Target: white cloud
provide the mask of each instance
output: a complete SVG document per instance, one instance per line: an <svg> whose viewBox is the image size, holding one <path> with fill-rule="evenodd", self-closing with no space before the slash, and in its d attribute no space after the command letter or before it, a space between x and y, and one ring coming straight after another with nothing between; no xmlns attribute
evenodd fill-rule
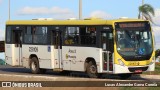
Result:
<svg viewBox="0 0 160 90"><path fill-rule="evenodd" d="M51 15L53 18L58 19L66 19L75 17L74 13L69 9L67 8L54 7L50 8L44 7L25 7L23 8L19 10L18 10L17 14L20 15Z"/></svg>
<svg viewBox="0 0 160 90"><path fill-rule="evenodd" d="M72 12L72 11L66 8L54 7L50 8L44 7L25 7L21 9L20 9L18 13L20 15L37 15L42 14L40 15L53 14L71 14Z"/></svg>
<svg viewBox="0 0 160 90"><path fill-rule="evenodd" d="M152 28L154 32L156 44L156 49L160 48L160 9L155 9L155 17L151 17L153 18L153 22L157 25L153 25Z"/></svg>
<svg viewBox="0 0 160 90"><path fill-rule="evenodd" d="M159 40L160 36L160 26L152 26L153 31L154 33L156 45L156 49L160 48L160 38Z"/></svg>
<svg viewBox="0 0 160 90"><path fill-rule="evenodd" d="M5 39L5 31L1 29L0 30L0 41Z"/></svg>
<svg viewBox="0 0 160 90"><path fill-rule="evenodd" d="M94 17L98 18L109 19L113 17L111 15L106 13L107 12L96 10L98 11L95 11L91 12L90 17Z"/></svg>
<svg viewBox="0 0 160 90"><path fill-rule="evenodd" d="M2 2L2 0L0 0L0 5Z"/></svg>
<svg viewBox="0 0 160 90"><path fill-rule="evenodd" d="M153 20L155 24L160 25L160 9L155 9L155 17L153 17Z"/></svg>

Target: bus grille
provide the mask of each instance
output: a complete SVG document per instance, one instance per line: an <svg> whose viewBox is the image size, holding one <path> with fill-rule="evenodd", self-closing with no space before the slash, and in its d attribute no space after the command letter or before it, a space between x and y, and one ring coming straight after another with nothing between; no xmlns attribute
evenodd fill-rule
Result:
<svg viewBox="0 0 160 90"><path fill-rule="evenodd" d="M136 72L134 71L139 70L146 71L148 69L148 65L147 67L138 67L128 68L130 72Z"/></svg>

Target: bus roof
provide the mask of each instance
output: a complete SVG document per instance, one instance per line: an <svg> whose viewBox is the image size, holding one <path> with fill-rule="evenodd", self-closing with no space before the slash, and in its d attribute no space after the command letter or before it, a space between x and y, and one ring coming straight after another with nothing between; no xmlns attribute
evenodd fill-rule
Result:
<svg viewBox="0 0 160 90"><path fill-rule="evenodd" d="M111 25L116 22L123 22L138 21L143 21L145 20L137 19L119 19L111 20L97 19L92 19L94 20L90 19L86 19L88 20L14 20L8 21L7 20L6 25L104 25L108 24L106 25Z"/></svg>

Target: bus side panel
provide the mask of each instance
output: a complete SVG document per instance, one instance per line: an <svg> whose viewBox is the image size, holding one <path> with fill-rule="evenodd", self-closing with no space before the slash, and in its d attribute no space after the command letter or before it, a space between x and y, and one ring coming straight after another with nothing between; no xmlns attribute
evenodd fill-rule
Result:
<svg viewBox="0 0 160 90"><path fill-rule="evenodd" d="M52 69L51 66L51 51L47 48L50 48L50 46L40 45L23 45L22 48L22 54L24 59L23 62L23 66L28 67L29 67L29 61L28 63L30 55L36 55L39 61L39 64L40 68L51 69Z"/></svg>
<svg viewBox="0 0 160 90"><path fill-rule="evenodd" d="M93 58L96 62L98 70L98 72L100 71L100 67L99 67L101 59L100 58L100 50L99 48L89 47L78 47L70 46L72 47L68 46L63 46L62 49L63 54L62 55L64 68L62 69L67 70L68 70L70 66L70 70L73 71L84 71L84 64L86 59L89 58Z"/></svg>
<svg viewBox="0 0 160 90"><path fill-rule="evenodd" d="M29 59L30 55L28 47L28 45L22 45L22 65L27 68L30 68L29 63Z"/></svg>
<svg viewBox="0 0 160 90"><path fill-rule="evenodd" d="M51 60L51 50L49 50L50 48L50 46L46 46L48 45L44 46L38 46L38 51L37 55L39 59L39 62L40 68L51 69L52 69L52 67L51 63L52 65Z"/></svg>
<svg viewBox="0 0 160 90"><path fill-rule="evenodd" d="M13 56L12 58L12 44L5 44L5 59L7 64L12 65L13 65L12 60Z"/></svg>
<svg viewBox="0 0 160 90"><path fill-rule="evenodd" d="M51 68L54 69L55 67L54 63L55 59L55 57L54 46L52 46L50 47L51 51L50 49L51 53L50 54L51 58L51 62L50 65L51 63ZM49 50L49 47L48 48Z"/></svg>

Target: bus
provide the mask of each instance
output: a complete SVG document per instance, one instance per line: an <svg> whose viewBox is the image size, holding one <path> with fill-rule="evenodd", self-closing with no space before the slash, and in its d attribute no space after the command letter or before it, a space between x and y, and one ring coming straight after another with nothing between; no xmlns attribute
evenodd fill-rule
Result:
<svg viewBox="0 0 160 90"><path fill-rule="evenodd" d="M104 74L117 74L120 78L125 79L129 78L133 74L140 74L143 72L154 71L155 67L154 36L151 27L150 22L148 21L136 19L121 19L109 20L90 18L82 20L54 20L44 19L22 20L17 20L7 21L6 24L5 50L5 55L6 63L13 66L18 66L27 68L31 69L31 72L35 74L44 73L48 69L55 71L62 72L72 71L81 72L85 72L89 77L93 78L97 78Z"/></svg>

